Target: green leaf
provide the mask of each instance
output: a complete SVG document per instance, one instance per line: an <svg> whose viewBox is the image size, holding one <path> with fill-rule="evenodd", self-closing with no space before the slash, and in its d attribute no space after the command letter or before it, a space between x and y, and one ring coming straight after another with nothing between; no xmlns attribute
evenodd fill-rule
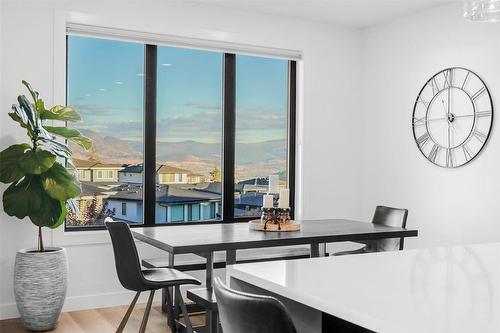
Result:
<svg viewBox="0 0 500 333"><path fill-rule="evenodd" d="M35 103L38 100L39 94L37 91L33 90L31 86L27 81L23 80L22 79L22 84L28 89Z"/></svg>
<svg viewBox="0 0 500 333"><path fill-rule="evenodd" d="M58 221L55 224L47 226L50 227L48 228L54 229L58 227L63 224L66 218L68 211L67 207L64 201L60 201L61 209L61 214Z"/></svg>
<svg viewBox="0 0 500 333"><path fill-rule="evenodd" d="M20 157L19 163L22 168L26 172L30 174L35 174L37 175L47 171L53 166L57 156L53 154L49 151L38 148L34 151L32 150L26 151L24 155Z"/></svg>
<svg viewBox="0 0 500 333"><path fill-rule="evenodd" d="M42 192L44 192L39 176L30 175L26 175L23 180L12 184L6 189L3 195L3 200L4 210L8 215L17 217L17 218L21 219L27 216L32 212L40 210L42 206L42 197L48 195Z"/></svg>
<svg viewBox="0 0 500 333"><path fill-rule="evenodd" d="M40 114L42 112L46 111L45 107L44 102L42 99L38 99L37 101L36 99L35 106L36 111L37 109L38 114Z"/></svg>
<svg viewBox="0 0 500 333"><path fill-rule="evenodd" d="M4 150L0 154L0 182L6 183L10 183L15 182L22 178L26 173L20 166L19 161L26 151L30 149L30 145L24 143L20 144L13 145Z"/></svg>
<svg viewBox="0 0 500 333"><path fill-rule="evenodd" d="M48 149L53 153L60 157L66 158L70 158L72 153L72 152L68 146L66 145L57 141L43 137L41 137L40 140L42 143L44 148Z"/></svg>
<svg viewBox="0 0 500 333"><path fill-rule="evenodd" d="M91 140L87 137L83 136L78 136L80 137L76 137L69 139L79 145L86 150L89 150L92 146L93 144Z"/></svg>
<svg viewBox="0 0 500 333"><path fill-rule="evenodd" d="M37 128L36 127L36 115L34 110L32 106L24 95L20 95L19 97L18 95L18 100L20 108L23 110L27 117L28 122L31 123L33 129Z"/></svg>
<svg viewBox="0 0 500 333"><path fill-rule="evenodd" d="M68 172L61 164L56 162L48 171L41 174L41 178L43 186L45 190L51 198L62 201L77 197L81 192L80 185L77 179Z"/></svg>
<svg viewBox="0 0 500 333"><path fill-rule="evenodd" d="M53 107L49 110L42 111L39 115L41 119L47 119L65 121L77 121L82 119L76 110L68 106L64 106L58 105Z"/></svg>
<svg viewBox="0 0 500 333"><path fill-rule="evenodd" d="M9 215L21 219L28 216L35 225L40 226L54 227L61 224L61 219L65 218L67 211L65 207L64 202L52 199L43 188L40 176L36 175L26 175L21 181L11 184L6 190L3 195L4 211Z"/></svg>
<svg viewBox="0 0 500 333"><path fill-rule="evenodd" d="M91 148L92 144L92 141L88 138L86 137L81 135L81 134L78 130L66 127L60 127L44 126L44 127L48 132L61 136L70 140L76 143L82 147L87 150Z"/></svg>
<svg viewBox="0 0 500 333"><path fill-rule="evenodd" d="M12 119L18 123L19 123L21 127L26 128L27 128L25 121L24 123L23 121L20 116L19 116L14 112L10 113L7 114L12 118L10 119Z"/></svg>
<svg viewBox="0 0 500 333"><path fill-rule="evenodd" d="M63 201L54 200L49 196L45 194L42 198L42 207L38 210L31 212L29 215L30 220L37 226L42 226L51 228L55 228L61 225L65 218L67 213L67 210Z"/></svg>

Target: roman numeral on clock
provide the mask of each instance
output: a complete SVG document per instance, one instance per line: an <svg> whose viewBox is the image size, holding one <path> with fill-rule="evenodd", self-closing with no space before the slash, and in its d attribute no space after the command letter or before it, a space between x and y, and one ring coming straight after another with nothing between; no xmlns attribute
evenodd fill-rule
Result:
<svg viewBox="0 0 500 333"><path fill-rule="evenodd" d="M447 148L446 151L446 167L454 167L454 156L451 148Z"/></svg>
<svg viewBox="0 0 500 333"><path fill-rule="evenodd" d="M428 159L434 163L435 163L441 149L441 147L439 145L435 144L434 145L431 150L428 156Z"/></svg>
<svg viewBox="0 0 500 333"><path fill-rule="evenodd" d="M432 86L433 95L436 95L440 90L437 82L435 78L432 78L430 82L431 88Z"/></svg>
<svg viewBox="0 0 500 333"><path fill-rule="evenodd" d="M484 117L490 117L492 115L492 111L491 110L488 110L484 111L480 111L475 113L475 115L477 118Z"/></svg>
<svg viewBox="0 0 500 333"><path fill-rule="evenodd" d="M418 102L421 103L427 108L429 107L429 102L425 100L420 96L418 96Z"/></svg>
<svg viewBox="0 0 500 333"><path fill-rule="evenodd" d="M418 126L425 125L426 121L425 120L426 117L423 117L419 118L413 118L413 126Z"/></svg>
<svg viewBox="0 0 500 333"><path fill-rule="evenodd" d="M444 88L448 88L453 86L453 69L449 69L443 73L445 81L444 82Z"/></svg>
<svg viewBox="0 0 500 333"><path fill-rule="evenodd" d="M474 101L478 98L486 91L486 87L483 87L477 91L477 92L470 98Z"/></svg>
<svg viewBox="0 0 500 333"><path fill-rule="evenodd" d="M473 154L468 145L466 143L462 145L462 149L464 154L464 156L466 160L467 161L471 160L473 156Z"/></svg>
<svg viewBox="0 0 500 333"><path fill-rule="evenodd" d="M473 130L473 134L481 143L485 143L486 139L487 139L487 135L478 130L474 129L476 130Z"/></svg>
<svg viewBox="0 0 500 333"><path fill-rule="evenodd" d="M467 72L467 73L461 87L462 91L464 89L466 84L467 84L470 74L470 72Z"/></svg>
<svg viewBox="0 0 500 333"><path fill-rule="evenodd" d="M417 143L420 148L424 148L425 144L426 145L430 138L429 134L426 131L426 133L422 135L418 138L417 139Z"/></svg>

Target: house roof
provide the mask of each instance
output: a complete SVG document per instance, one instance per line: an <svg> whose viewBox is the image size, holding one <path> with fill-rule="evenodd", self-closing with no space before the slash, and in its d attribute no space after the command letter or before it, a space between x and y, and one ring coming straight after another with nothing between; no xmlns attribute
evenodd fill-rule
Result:
<svg viewBox="0 0 500 333"><path fill-rule="evenodd" d="M87 160L85 160L73 158L72 160L73 164L76 168L89 168L99 162L95 161Z"/></svg>
<svg viewBox="0 0 500 333"><path fill-rule="evenodd" d="M235 207L239 208L243 208L247 206L256 207L261 207L263 202L263 193L246 193L248 194L243 194L238 198L240 199L235 199Z"/></svg>
<svg viewBox="0 0 500 333"><path fill-rule="evenodd" d="M191 174L191 171L184 169L171 166L167 165L168 164L164 164L157 168L157 173L160 174L165 174L180 173L184 173Z"/></svg>
<svg viewBox="0 0 500 333"><path fill-rule="evenodd" d="M128 165L124 166L124 168L119 172L128 173L142 173L143 171L143 165L141 164L136 164L132 165Z"/></svg>
<svg viewBox="0 0 500 333"><path fill-rule="evenodd" d="M170 185L158 184L156 188L156 201L159 203L169 204L174 203L179 203L200 202L214 200L221 200L221 194L207 191L197 188L189 188L184 186ZM142 201L143 197L143 189L141 184L135 184L131 185L123 185L118 188L116 194L111 195L108 199Z"/></svg>
<svg viewBox="0 0 500 333"><path fill-rule="evenodd" d="M102 163L98 161L86 160L76 159L72 159L73 165L77 168L81 169L85 168L89 169L94 168L100 168L104 169L109 168L121 169L124 165L123 164L115 163Z"/></svg>
<svg viewBox="0 0 500 333"><path fill-rule="evenodd" d="M171 166L170 166L166 164L156 164L156 172L159 174L164 174L183 173L192 174L192 172L188 170ZM141 162L140 164L130 165L125 166L121 172L126 173L142 173L143 171L143 165Z"/></svg>
<svg viewBox="0 0 500 333"><path fill-rule="evenodd" d="M253 185L264 186L268 186L269 184L268 178L262 178L258 177L260 178L254 178L238 182L238 184L247 185Z"/></svg>
<svg viewBox="0 0 500 333"><path fill-rule="evenodd" d="M91 167L94 168L100 168L104 169L109 168L122 169L124 165L123 164L113 163L97 163Z"/></svg>
<svg viewBox="0 0 500 333"><path fill-rule="evenodd" d="M85 196L102 195L106 194L110 192L114 192L121 185L118 183L113 182L111 183L98 183L86 181L81 181L81 188L82 190L80 196L84 197Z"/></svg>

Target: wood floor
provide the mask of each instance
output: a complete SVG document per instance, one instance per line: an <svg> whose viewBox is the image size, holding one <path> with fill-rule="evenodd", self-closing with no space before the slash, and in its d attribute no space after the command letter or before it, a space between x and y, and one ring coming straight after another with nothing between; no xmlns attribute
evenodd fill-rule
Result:
<svg viewBox="0 0 500 333"><path fill-rule="evenodd" d="M62 313L58 327L54 330L49 332L60 333L114 333L127 309L127 305L122 307L116 307L86 310ZM171 333L166 324L166 316L162 313L160 304L156 304L151 310L146 332L151 333ZM145 304L138 304L131 315L124 332L138 333L144 310ZM27 332L19 319L0 320L0 333L22 333ZM191 321L194 326L200 326L204 324L204 315L191 316Z"/></svg>

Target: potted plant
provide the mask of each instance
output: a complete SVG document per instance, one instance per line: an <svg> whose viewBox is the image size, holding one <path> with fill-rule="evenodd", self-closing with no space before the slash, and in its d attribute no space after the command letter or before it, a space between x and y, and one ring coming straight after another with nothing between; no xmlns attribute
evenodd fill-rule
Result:
<svg viewBox="0 0 500 333"><path fill-rule="evenodd" d="M67 259L65 249L60 247L46 247L43 242L42 227L56 228L63 223L69 209L77 209L74 200L81 192L80 184L76 175L69 172L62 163L67 163L71 166L71 151L63 140L56 141L57 137L72 141L88 150L93 143L76 130L62 126L49 126L53 121L70 122L81 120L79 114L71 107L58 105L48 109L44 106L44 102L25 80L22 82L32 97L32 104L25 95L18 96L18 105L13 105L9 116L26 131L28 143L15 144L0 152L0 181L11 185L3 192L3 208L7 214L21 219L28 217L38 228L38 248L24 249L16 253L14 280L14 290L17 306L24 325L28 330L39 331L52 329L56 327L65 298L67 285Z"/></svg>

